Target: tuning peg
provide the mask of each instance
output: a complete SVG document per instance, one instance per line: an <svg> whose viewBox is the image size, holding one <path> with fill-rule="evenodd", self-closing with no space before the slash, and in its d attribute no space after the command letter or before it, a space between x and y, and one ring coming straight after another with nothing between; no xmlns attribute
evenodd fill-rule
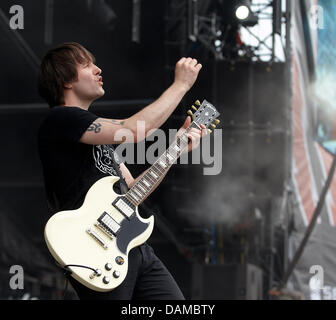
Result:
<svg viewBox="0 0 336 320"><path fill-rule="evenodd" d="M197 108L193 105L190 107L195 111L197 111Z"/></svg>
<svg viewBox="0 0 336 320"><path fill-rule="evenodd" d="M187 112L188 116L189 114L192 118L193 114L191 110L190 110L188 110Z"/></svg>
<svg viewBox="0 0 336 320"><path fill-rule="evenodd" d="M200 106L201 104L199 100L196 100L195 103L197 106Z"/></svg>
<svg viewBox="0 0 336 320"><path fill-rule="evenodd" d="M216 119L214 121L216 125L220 123L220 120Z"/></svg>
<svg viewBox="0 0 336 320"><path fill-rule="evenodd" d="M208 129L208 133L212 133L212 130L210 129Z"/></svg>
<svg viewBox="0 0 336 320"><path fill-rule="evenodd" d="M216 127L214 124L212 124L209 126L213 129L217 128Z"/></svg>

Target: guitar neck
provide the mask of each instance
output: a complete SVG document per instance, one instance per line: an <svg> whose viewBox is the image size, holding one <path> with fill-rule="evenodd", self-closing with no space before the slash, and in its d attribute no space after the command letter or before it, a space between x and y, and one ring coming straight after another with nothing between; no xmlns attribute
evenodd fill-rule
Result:
<svg viewBox="0 0 336 320"><path fill-rule="evenodd" d="M140 179L129 190L125 195L134 205L138 205L142 203L145 199L156 187L161 181L168 171L172 165L179 157L188 144L188 140L187 133L192 127L200 128L196 123L192 122L190 125L169 147L154 163Z"/></svg>

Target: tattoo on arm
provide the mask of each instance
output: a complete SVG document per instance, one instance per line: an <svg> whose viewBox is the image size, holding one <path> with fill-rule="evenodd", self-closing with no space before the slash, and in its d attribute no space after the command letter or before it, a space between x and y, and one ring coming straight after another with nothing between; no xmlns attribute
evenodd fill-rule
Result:
<svg viewBox="0 0 336 320"><path fill-rule="evenodd" d="M101 124L99 123L94 123L96 122L92 123L88 128L87 131L94 131L94 133L99 133L101 130Z"/></svg>
<svg viewBox="0 0 336 320"><path fill-rule="evenodd" d="M99 121L102 122L112 123L118 125L123 125L125 121L122 120L108 119L103 118L99 118Z"/></svg>
<svg viewBox="0 0 336 320"><path fill-rule="evenodd" d="M95 133L99 133L101 130L102 124L99 122L103 122L112 123L118 125L123 125L125 121L121 120L109 119L99 118L95 121L100 121L98 122L94 122L88 127L87 131L93 131Z"/></svg>
<svg viewBox="0 0 336 320"><path fill-rule="evenodd" d="M123 125L125 121L120 120L108 119L112 122L111 123L119 125Z"/></svg>

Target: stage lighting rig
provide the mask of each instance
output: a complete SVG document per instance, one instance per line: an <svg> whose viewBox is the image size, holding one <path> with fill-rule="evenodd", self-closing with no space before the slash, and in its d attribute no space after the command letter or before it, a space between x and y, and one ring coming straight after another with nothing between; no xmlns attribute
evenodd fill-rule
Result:
<svg viewBox="0 0 336 320"><path fill-rule="evenodd" d="M247 0L237 0L231 1L217 0L216 11L221 15L223 20L223 24L239 25L252 27L258 23L258 17L253 12L251 8L251 1Z"/></svg>
<svg viewBox="0 0 336 320"><path fill-rule="evenodd" d="M235 10L235 16L236 16L238 20L244 20L248 18L250 14L250 8L245 5L239 5Z"/></svg>
<svg viewBox="0 0 336 320"><path fill-rule="evenodd" d="M251 3L252 2L244 0L246 1L237 1L237 3L234 8L234 15L237 21L237 23L243 26L247 26L251 27L257 24L258 24L258 19L257 15L254 14L251 9Z"/></svg>
<svg viewBox="0 0 336 320"><path fill-rule="evenodd" d="M188 38L193 42L199 42L205 47L213 53L216 60L228 60L232 62L243 61L263 61L272 62L285 61L288 55L289 41L288 43L290 23L289 14L290 7L289 0L229 0L188 0Z"/></svg>

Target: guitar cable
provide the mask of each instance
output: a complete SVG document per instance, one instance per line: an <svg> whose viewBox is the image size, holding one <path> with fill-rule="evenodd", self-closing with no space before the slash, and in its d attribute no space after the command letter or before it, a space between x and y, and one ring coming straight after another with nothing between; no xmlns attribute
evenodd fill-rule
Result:
<svg viewBox="0 0 336 320"><path fill-rule="evenodd" d="M62 299L64 300L68 287L69 280L68 277L69 276L72 274L72 271L71 271L66 268L71 267L80 267L92 270L96 275L98 273L97 270L91 267L85 266L84 265L70 264L63 266L62 266L56 261L55 260L55 264L63 270L63 273L65 276L66 277L65 286L63 290L63 294Z"/></svg>

